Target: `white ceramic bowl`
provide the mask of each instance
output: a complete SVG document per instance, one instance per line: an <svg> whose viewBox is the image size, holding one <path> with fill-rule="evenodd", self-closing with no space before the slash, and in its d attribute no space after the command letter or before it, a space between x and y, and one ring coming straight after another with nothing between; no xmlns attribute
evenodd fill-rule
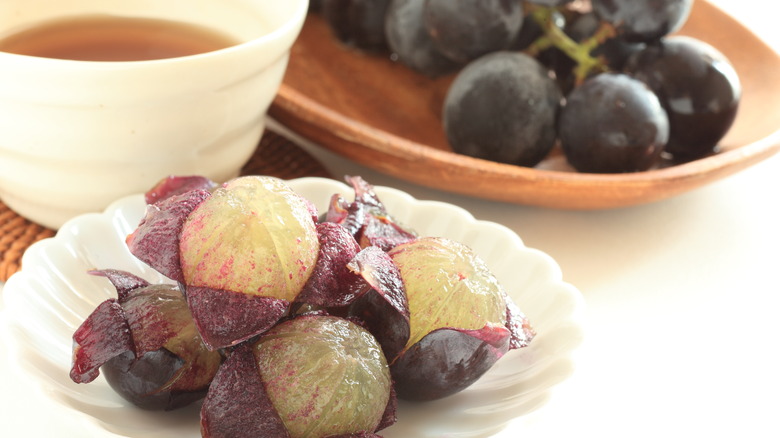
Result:
<svg viewBox="0 0 780 438"><path fill-rule="evenodd" d="M227 34L242 43L228 48L197 55L149 61L119 62L90 62L50 59L0 52L0 199L18 213L47 227L58 228L65 220L85 212L98 212L122 196L144 191L168 174L201 174L221 182L236 175L254 151L263 130L265 114L279 87L287 65L290 48L297 37L308 9L308 0L192 0L186 1L128 0L4 0L0 4L0 38L39 22L72 15L103 14L167 19L201 25Z"/></svg>
<svg viewBox="0 0 780 438"><path fill-rule="evenodd" d="M101 214L84 215L65 224L55 237L34 244L24 255L22 270L11 277L3 289L6 324L2 329L9 345L8 355L15 365L14 369L40 389L39 396L55 400L57 408L82 418L78 430L62 429L61 438L90 436L104 438L116 436L194 438L199 436L198 409L195 405L173 413L144 411L130 405L112 391L102 376L90 384L75 384L68 377L71 360L72 334L94 308L105 299L115 296L115 291L105 279L86 275L87 269L114 268L128 270L151 281L164 281L162 277L131 256L124 243L125 236L136 227L145 210L142 195L136 195L116 202ZM486 437L498 433L507 422L541 407L550 395L552 387L565 379L573 369L573 351L581 342L583 301L578 290L563 281L558 265L546 254L526 247L515 233L500 224L475 220L471 214L456 206L439 202L417 200L396 189L376 187L377 194L397 220L413 228L422 235L449 237L470 246L483 258L518 306L526 313L538 334L529 347L511 351L473 385L461 392L441 400L424 403L400 403L397 423L380 433L386 438L457 437ZM304 178L290 181L291 187L324 211L332 194L339 193L352 200L352 190L345 185L329 179Z"/></svg>

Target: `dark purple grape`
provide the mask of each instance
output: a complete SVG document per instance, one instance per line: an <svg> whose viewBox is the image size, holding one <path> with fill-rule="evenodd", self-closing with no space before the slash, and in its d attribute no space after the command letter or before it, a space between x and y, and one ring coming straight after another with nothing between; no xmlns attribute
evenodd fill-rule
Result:
<svg viewBox="0 0 780 438"><path fill-rule="evenodd" d="M397 246L386 253L375 247L365 248L349 265L367 281L372 290L357 300L350 310L350 314L365 322L365 327L375 336L391 366L396 391L401 399L430 400L444 397L466 388L483 374L508 350L526 347L535 335L529 321L511 300L484 263L470 248L448 239L424 237Z"/></svg>
<svg viewBox="0 0 780 438"><path fill-rule="evenodd" d="M568 95L566 104L561 112L559 132L562 147L570 164L580 172L610 173L648 170L658 159L669 136L669 121L658 99L645 84L624 74L616 73L605 73L590 78Z"/></svg>
<svg viewBox="0 0 780 438"><path fill-rule="evenodd" d="M319 254L319 241L310 203L302 198L279 179L260 176L245 176L226 182L213 192L195 190L170 197L151 205L138 227L126 240L131 253L165 275L184 285L188 305L203 340L210 348L217 349L235 345L267 330L283 316L312 273Z"/></svg>
<svg viewBox="0 0 780 438"><path fill-rule="evenodd" d="M485 56L469 64L458 74L445 99L443 116L445 133L454 152L488 160L531 167L539 163L550 151L555 141L555 123L561 99L561 93L555 81L538 61L525 54L512 52L497 52Z"/></svg>
<svg viewBox="0 0 780 438"><path fill-rule="evenodd" d="M333 31L337 38L346 44L368 51L381 51L387 48L384 29L385 13L391 0L321 0L321 13Z"/></svg>
<svg viewBox="0 0 780 438"><path fill-rule="evenodd" d="M171 410L188 405L204 397L207 391L207 385L195 391L183 391L175 392L162 390L166 385L184 365L184 361L164 348L149 352L138 358L131 352L126 352L113 358L100 368L112 389L124 398L140 408L151 410Z"/></svg>
<svg viewBox="0 0 780 438"><path fill-rule="evenodd" d="M425 26L433 41L434 46L442 53L455 61L464 63L491 52L507 49L516 38L523 22L523 11L521 2L514 0L426 0L423 9L423 18Z"/></svg>
<svg viewBox="0 0 780 438"><path fill-rule="evenodd" d="M679 29L688 18L693 4L693 0L591 0L592 6L595 13L602 19L615 25L620 35L629 41L648 42L654 41Z"/></svg>
<svg viewBox="0 0 780 438"><path fill-rule="evenodd" d="M204 437L219 438L247 437L290 438L347 436L373 433L395 422L395 397L387 361L374 337L362 327L348 320L327 315L306 314L280 323L255 341L242 344L232 351L212 382L201 410L201 429Z"/></svg>
<svg viewBox="0 0 780 438"><path fill-rule="evenodd" d="M694 159L714 151L718 143L727 132L735 119L741 95L741 85L736 72L725 56L708 44L689 37L676 36L665 39L658 44L650 46L630 58L626 66L626 72L646 83L657 94L669 117L671 131L666 150L678 160Z"/></svg>
<svg viewBox="0 0 780 438"><path fill-rule="evenodd" d="M434 77L453 72L462 65L445 56L434 47L432 39L423 25L422 12L426 0L393 0L388 9L386 17L385 28L387 43L389 47L401 63L416 71L431 77Z"/></svg>
<svg viewBox="0 0 780 438"><path fill-rule="evenodd" d="M169 410L178 408L202 398L221 363L221 354L208 350L200 337L181 291L170 285L151 285L144 280L127 272L115 270L92 271L92 273L109 279L116 289L118 298L103 301L74 332L73 361L70 377L76 383L90 383L102 371L108 383L118 394L139 407L152 410Z"/></svg>
<svg viewBox="0 0 780 438"><path fill-rule="evenodd" d="M534 336L531 332L512 334L516 322L523 326L523 322L509 320L519 315L510 313L508 297L485 263L469 248L457 242L442 238L425 237L396 247L388 253L398 270L405 290L410 312L408 338L403 349L395 359L391 359L391 370L399 397L416 400L432 400L456 393L474 382L512 347L512 338L516 335L529 341Z"/></svg>

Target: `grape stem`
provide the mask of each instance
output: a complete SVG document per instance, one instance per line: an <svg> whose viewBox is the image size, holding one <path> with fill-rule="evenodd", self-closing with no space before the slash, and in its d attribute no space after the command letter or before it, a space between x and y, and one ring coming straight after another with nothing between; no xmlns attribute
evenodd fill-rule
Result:
<svg viewBox="0 0 780 438"><path fill-rule="evenodd" d="M602 23L592 36L580 42L576 41L569 37L555 21L555 14L559 13L557 8L528 4L529 12L534 20L545 33L526 49L526 53L534 56L551 47L556 47L577 63L573 71L576 85L580 84L594 72L602 72L609 71L606 62L601 58L592 56L591 52L608 39L614 37L616 33L615 27L606 22Z"/></svg>

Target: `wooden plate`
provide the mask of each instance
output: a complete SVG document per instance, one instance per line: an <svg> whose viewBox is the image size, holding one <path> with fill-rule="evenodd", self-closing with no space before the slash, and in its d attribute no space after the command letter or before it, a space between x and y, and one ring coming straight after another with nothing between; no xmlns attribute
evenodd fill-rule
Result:
<svg viewBox="0 0 780 438"><path fill-rule="evenodd" d="M323 21L318 16L310 16L292 52L286 77L270 113L275 119L301 135L334 152L368 167L421 185L482 198L529 205L575 209L599 209L646 203L677 195L735 173L776 153L780 145L780 56L734 19L706 1L697 0L687 23L680 33L704 40L723 52L735 66L743 86L743 95L735 125L721 143L719 153L693 162L630 174L585 174L572 171L560 154L553 154L535 169L496 163L455 154L450 151L441 127L440 110L451 77L432 80L417 74L385 57L357 53L338 44Z"/></svg>

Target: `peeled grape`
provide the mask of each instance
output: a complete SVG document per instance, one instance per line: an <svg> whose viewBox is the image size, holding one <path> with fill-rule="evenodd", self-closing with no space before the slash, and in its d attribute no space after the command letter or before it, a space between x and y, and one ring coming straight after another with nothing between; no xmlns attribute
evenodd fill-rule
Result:
<svg viewBox="0 0 780 438"><path fill-rule="evenodd" d="M525 54L512 52L496 52L482 57L466 66L457 76L446 95L443 112L444 128L453 152L499 162L532 167L539 163L551 150L556 138L555 125L561 99L561 93L555 81L538 61Z"/></svg>
<svg viewBox="0 0 780 438"><path fill-rule="evenodd" d="M666 38L659 43L648 47L632 56L624 69L631 75L644 82L657 94L669 117L671 129L666 151L681 161L698 158L714 151L734 122L741 97L741 85L737 73L724 55L708 44L690 37L676 36Z"/></svg>
<svg viewBox="0 0 780 438"><path fill-rule="evenodd" d="M387 43L389 47L401 63L418 72L431 77L435 77L452 72L459 68L461 64L445 56L433 45L433 41L424 26L423 17L423 6L427 0L392 0L387 11L385 25Z"/></svg>
<svg viewBox="0 0 780 438"><path fill-rule="evenodd" d="M669 136L669 121L658 99L645 84L624 74L604 73L591 78L571 92L561 113L559 131L562 148L570 164L578 170L584 172L611 173L647 170L656 163Z"/></svg>
<svg viewBox="0 0 780 438"><path fill-rule="evenodd" d="M281 180L269 177L249 176L231 180L212 192L200 189L174 195L148 206L146 214L137 229L126 239L131 253L165 275L185 286L187 302L199 331L207 345L214 349L227 347L246 340L268 329L282 317L308 280L314 270L319 254L319 240L311 204L296 194Z"/></svg>
<svg viewBox="0 0 780 438"><path fill-rule="evenodd" d="M400 398L416 400L432 400L447 396L468 387L509 350L527 346L535 334L527 319L506 294L483 261L464 245L444 238L423 237L395 246L386 253L376 247L364 248L350 263L350 268L364 279L372 290L363 294L351 305L349 314L365 322L365 327L376 337L389 361L396 390Z"/></svg>
<svg viewBox="0 0 780 438"><path fill-rule="evenodd" d="M486 266L470 249L459 243L446 239L425 237L397 247L388 253L399 269L405 285L408 298L411 318L410 323L410 335L405 348L410 347L421 340L427 334L439 328L450 327L475 330L483 328L488 322L503 325L506 321L506 305L499 283Z"/></svg>
<svg viewBox="0 0 780 438"><path fill-rule="evenodd" d="M523 23L523 11L521 2L514 0L426 0L423 9L424 25L432 39L435 47L446 56L458 62L464 63L491 52L507 49L515 39Z"/></svg>
<svg viewBox="0 0 780 438"><path fill-rule="evenodd" d="M107 277L117 289L118 299L110 299L98 306L74 333L73 365L70 373L71 379L78 383L88 383L96 378L100 369L113 389L124 398L143 409L171 410L188 404L203 397L221 362L220 354L207 349L198 333L181 291L170 285L152 285L133 275L122 271L105 270L92 273Z"/></svg>
<svg viewBox="0 0 780 438"><path fill-rule="evenodd" d="M315 225L303 200L280 180L266 177L242 177L231 181L215 191L188 216L180 235L181 261L185 284L189 286L201 286L292 301L308 279L315 264L319 247Z"/></svg>
<svg viewBox="0 0 780 438"><path fill-rule="evenodd" d="M234 351L216 377L202 408L201 421L205 437L235 436L236 424L240 424L242 436L326 437L365 433L370 434L394 422L394 400L390 373L385 357L373 336L359 325L342 318L316 314L306 314L280 323L256 341ZM233 398L232 393L237 385L241 385L244 394ZM279 432L280 422L286 435Z"/></svg>
<svg viewBox="0 0 780 438"><path fill-rule="evenodd" d="M519 311L484 264L467 246L442 238L420 238L394 221L370 184L359 177L346 177L356 193L352 203L335 194L323 222L314 225L319 215L310 203L291 192L281 180L265 177L241 177L219 186L200 177L170 177L153 188L147 214L127 240L130 248L156 269L161 268L180 285L153 285L127 272L108 270L95 272L108 278L117 290L117 298L103 302L74 334L72 381L89 383L102 371L113 388L129 401L148 409L173 409L206 396L201 409L201 434L205 438L246 436L348 438L379 438L376 432L396 422L396 391L411 399L426 400L444 397L472 384L510 349L526 347L534 335L527 318ZM255 255L267 250L280 252L270 262ZM268 290L250 283L270 274ZM286 279L276 282L277 261L287 273ZM310 229L314 229L315 243L308 242ZM292 252L293 263L283 263ZM303 261L315 249L314 258Z"/></svg>
<svg viewBox="0 0 780 438"><path fill-rule="evenodd" d="M401 352L392 361L391 369L399 397L417 400L437 399L457 392L469 386L485 372L509 349L512 336L506 295L496 279L481 259L467 247L450 239L425 237L398 246L387 252L400 272L409 306L409 336Z"/></svg>
<svg viewBox="0 0 780 438"><path fill-rule="evenodd" d="M309 433L315 436L324 436L365 431L373 432L379 425L389 401L391 382L389 368L380 348L371 334L357 325L346 320L333 317L301 317L275 327L256 344L254 352L258 363L258 368L270 397L293 437Z"/></svg>
<svg viewBox="0 0 780 438"><path fill-rule="evenodd" d="M693 0L592 0L591 2L594 12L603 20L610 22L615 25L620 35L628 41L643 42L652 42L679 29L688 18L693 4Z"/></svg>

